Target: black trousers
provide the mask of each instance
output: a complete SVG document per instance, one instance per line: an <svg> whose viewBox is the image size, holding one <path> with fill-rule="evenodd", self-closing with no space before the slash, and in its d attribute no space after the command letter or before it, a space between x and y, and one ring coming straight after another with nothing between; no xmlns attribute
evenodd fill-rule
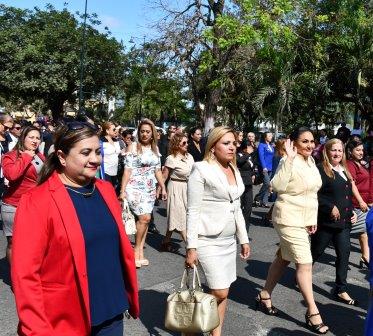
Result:
<svg viewBox="0 0 373 336"><path fill-rule="evenodd" d="M252 212L253 196L253 189L252 185L245 185L245 189L243 194L241 196L241 207L246 226L247 231L249 231L251 212Z"/></svg>
<svg viewBox="0 0 373 336"><path fill-rule="evenodd" d="M350 253L351 246L350 245L350 228L341 229L337 229L320 226L318 226L318 230L315 234L311 236L311 249L313 260L315 263L323 253L330 241L332 241L335 249L336 255L336 260L335 264L336 270L336 293L342 293L347 291L347 279L348 265Z"/></svg>

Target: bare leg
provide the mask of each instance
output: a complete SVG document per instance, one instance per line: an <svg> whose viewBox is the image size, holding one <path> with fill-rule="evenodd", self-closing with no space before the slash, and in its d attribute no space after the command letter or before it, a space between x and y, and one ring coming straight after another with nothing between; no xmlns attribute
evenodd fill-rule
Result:
<svg viewBox="0 0 373 336"><path fill-rule="evenodd" d="M136 224L137 231L135 237L135 244L134 249L135 255L135 259L138 260L144 259L144 249L145 241L151 216L150 214L145 214L143 215L139 215Z"/></svg>
<svg viewBox="0 0 373 336"><path fill-rule="evenodd" d="M370 255L369 254L368 236L367 233L362 233L359 237L359 242L361 250L362 257L367 261L369 262Z"/></svg>
<svg viewBox="0 0 373 336"><path fill-rule="evenodd" d="M282 276L286 268L289 264L290 262L283 259L279 256L277 255L275 259L272 263L269 269L265 285L261 292L260 291L260 296L263 298L267 298L271 297L273 290L278 282ZM271 307L272 305L272 301L270 300L264 300L263 302L267 307Z"/></svg>
<svg viewBox="0 0 373 336"><path fill-rule="evenodd" d="M296 277L298 284L300 290L308 308L307 311L308 315L316 314L319 312L314 299L312 284L312 264L296 264ZM317 315L310 319L313 324L318 324L322 323L321 315ZM326 325L319 330L323 332L329 329Z"/></svg>
<svg viewBox="0 0 373 336"><path fill-rule="evenodd" d="M181 233L180 234L184 242L186 242L186 231L184 230L179 232Z"/></svg>
<svg viewBox="0 0 373 336"><path fill-rule="evenodd" d="M11 258L12 252L11 254L12 246L12 236L8 236L6 237L7 239L6 256L6 257L8 261L9 265L11 265Z"/></svg>
<svg viewBox="0 0 373 336"><path fill-rule="evenodd" d="M222 332L222 328L224 320L227 302L228 292L229 294L229 288L225 289L214 289L210 291L210 294L214 295L217 299L218 307L218 312L220 320L220 323L218 327L214 329L211 333L212 336L221 336Z"/></svg>

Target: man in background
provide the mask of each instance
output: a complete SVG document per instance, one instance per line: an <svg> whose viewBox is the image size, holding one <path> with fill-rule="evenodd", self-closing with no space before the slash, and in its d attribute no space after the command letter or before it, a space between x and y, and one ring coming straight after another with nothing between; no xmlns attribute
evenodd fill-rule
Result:
<svg viewBox="0 0 373 336"><path fill-rule="evenodd" d="M9 129L8 137L9 141L8 147L9 145L9 151L11 151L16 145L20 136L22 129L22 125L15 121L13 124L12 128Z"/></svg>

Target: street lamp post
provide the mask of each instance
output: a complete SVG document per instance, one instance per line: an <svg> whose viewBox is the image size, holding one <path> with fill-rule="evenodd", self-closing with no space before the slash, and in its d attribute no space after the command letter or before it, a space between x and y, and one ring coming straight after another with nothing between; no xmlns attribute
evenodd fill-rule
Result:
<svg viewBox="0 0 373 336"><path fill-rule="evenodd" d="M83 114L83 87L84 67L84 63L86 44L86 28L87 8L87 1L89 0L85 0L85 9L83 26L82 37L82 43L80 57L80 73L79 94L79 114Z"/></svg>
<svg viewBox="0 0 373 336"><path fill-rule="evenodd" d="M140 102L139 107L138 118L139 122L142 118L143 112L143 101L145 88L146 82L146 78L144 72L146 72L145 55L145 34L143 37L142 45L141 64L143 72L143 77L140 81ZM129 42L131 43L135 43L134 39L136 38L132 37L131 38Z"/></svg>

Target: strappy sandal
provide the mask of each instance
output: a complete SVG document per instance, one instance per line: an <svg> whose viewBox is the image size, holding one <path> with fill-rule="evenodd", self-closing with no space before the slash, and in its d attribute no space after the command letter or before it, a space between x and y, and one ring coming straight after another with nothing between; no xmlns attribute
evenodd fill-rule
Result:
<svg viewBox="0 0 373 336"><path fill-rule="evenodd" d="M359 264L360 269L369 269L369 263L365 257L361 256Z"/></svg>
<svg viewBox="0 0 373 336"><path fill-rule="evenodd" d="M260 292L256 298L255 297L256 303L256 310L260 309L263 312L268 315L275 316L279 313L277 308L276 308L272 305L269 307L266 306L264 302L264 301L269 300L271 300L271 297L267 298L262 298L260 294Z"/></svg>
<svg viewBox="0 0 373 336"><path fill-rule="evenodd" d="M141 268L142 265L141 260L135 260L135 265L137 269Z"/></svg>
<svg viewBox="0 0 373 336"><path fill-rule="evenodd" d="M329 332L329 328L325 331L320 331L321 328L326 327L327 327L323 322L319 324L313 324L310 319L315 316L320 315L320 313L310 314L305 313L305 318L306 324L308 329L318 334L325 334Z"/></svg>
<svg viewBox="0 0 373 336"><path fill-rule="evenodd" d="M335 296L337 300L338 301L348 305L357 306L358 306L358 301L353 299L348 299L350 300L342 298L339 294L336 293Z"/></svg>

